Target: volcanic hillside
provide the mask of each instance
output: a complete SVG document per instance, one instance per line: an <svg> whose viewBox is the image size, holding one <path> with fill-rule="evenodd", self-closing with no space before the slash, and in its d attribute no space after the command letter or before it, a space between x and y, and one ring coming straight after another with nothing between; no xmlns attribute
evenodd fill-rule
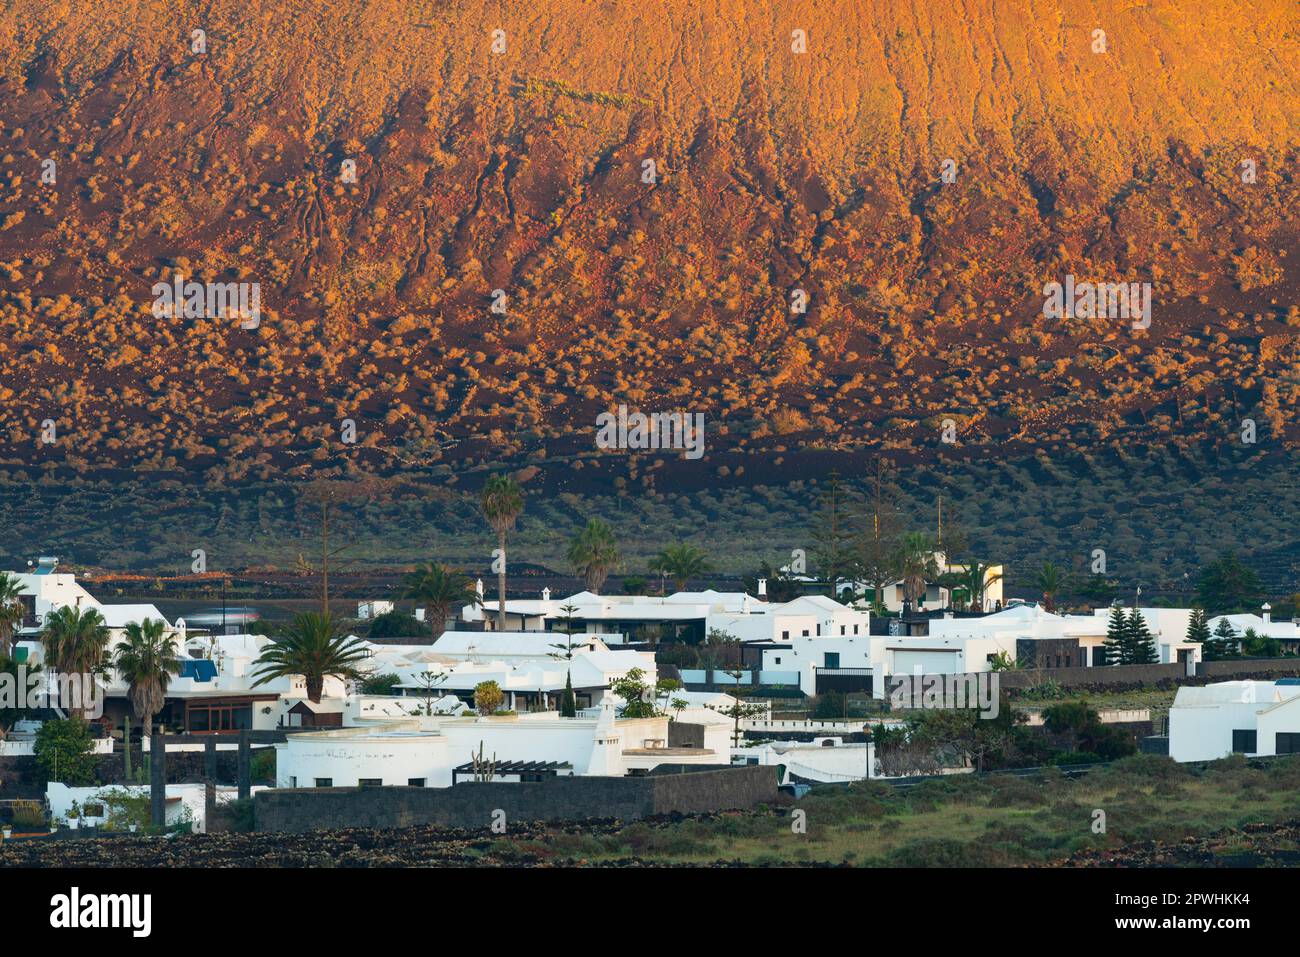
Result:
<svg viewBox="0 0 1300 957"><path fill-rule="evenodd" d="M883 452L896 462L1085 453L1133 443L1188 450L1239 442L1243 418L1256 419L1258 443L1277 449L1299 439L1300 9L1292 0L1187 1L659 0L650 4L553 0L514 3L290 0L117 0L110 4L15 0L0 20L0 480L179 482L214 487L364 474L474 486L488 469L520 469L535 487L648 494L788 482L838 466L852 472ZM704 413L708 447L702 460L597 449L596 415L616 407ZM179 274L190 280L259 283L263 316L255 330L232 318L155 318L153 285ZM1152 320L1043 318L1044 284L1083 281L1152 283Z"/></svg>

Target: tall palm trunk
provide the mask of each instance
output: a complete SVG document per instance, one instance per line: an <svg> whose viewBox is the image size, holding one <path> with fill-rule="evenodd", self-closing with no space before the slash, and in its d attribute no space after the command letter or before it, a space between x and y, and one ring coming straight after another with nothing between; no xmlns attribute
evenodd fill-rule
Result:
<svg viewBox="0 0 1300 957"><path fill-rule="evenodd" d="M444 604L431 604L429 607L429 613L432 619L431 626L431 632L432 642L436 642L440 636L444 633L446 620L451 612L451 606Z"/></svg>
<svg viewBox="0 0 1300 957"><path fill-rule="evenodd" d="M498 533L500 556L500 570L498 576L499 598L499 609L498 630L502 632L506 630L506 531L502 528Z"/></svg>

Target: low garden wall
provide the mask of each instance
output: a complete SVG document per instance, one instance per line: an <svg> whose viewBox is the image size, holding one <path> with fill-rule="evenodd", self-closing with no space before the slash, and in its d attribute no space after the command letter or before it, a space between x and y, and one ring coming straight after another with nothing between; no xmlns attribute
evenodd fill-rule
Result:
<svg viewBox="0 0 1300 957"><path fill-rule="evenodd" d="M488 830L503 811L507 829L511 822L601 819L635 820L656 815L749 808L777 798L775 768L755 765L740 767L632 777L562 776L536 783L462 783L450 788L389 787L297 789L269 789L255 794L255 818L257 831L299 831L356 827L387 828L430 824Z"/></svg>

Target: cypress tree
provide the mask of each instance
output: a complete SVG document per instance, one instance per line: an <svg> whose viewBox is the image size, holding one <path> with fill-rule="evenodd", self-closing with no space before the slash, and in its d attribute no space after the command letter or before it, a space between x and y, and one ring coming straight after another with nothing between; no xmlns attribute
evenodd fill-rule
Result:
<svg viewBox="0 0 1300 957"><path fill-rule="evenodd" d="M560 712L561 717L571 718L576 717L576 701L571 682L571 673L566 673L566 685L562 696Z"/></svg>

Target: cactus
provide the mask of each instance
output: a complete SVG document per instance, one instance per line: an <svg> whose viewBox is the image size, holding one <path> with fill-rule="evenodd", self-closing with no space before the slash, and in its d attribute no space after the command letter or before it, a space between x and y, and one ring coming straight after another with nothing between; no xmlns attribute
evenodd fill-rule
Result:
<svg viewBox="0 0 1300 957"><path fill-rule="evenodd" d="M132 778L131 745L130 739L131 729L130 715L126 714L123 718L124 767L124 778L129 782Z"/></svg>
<svg viewBox="0 0 1300 957"><path fill-rule="evenodd" d="M471 750L471 762L475 783L486 783L491 782L496 773L497 762L495 752L490 760L484 760L483 753L483 743L481 739L477 755Z"/></svg>

